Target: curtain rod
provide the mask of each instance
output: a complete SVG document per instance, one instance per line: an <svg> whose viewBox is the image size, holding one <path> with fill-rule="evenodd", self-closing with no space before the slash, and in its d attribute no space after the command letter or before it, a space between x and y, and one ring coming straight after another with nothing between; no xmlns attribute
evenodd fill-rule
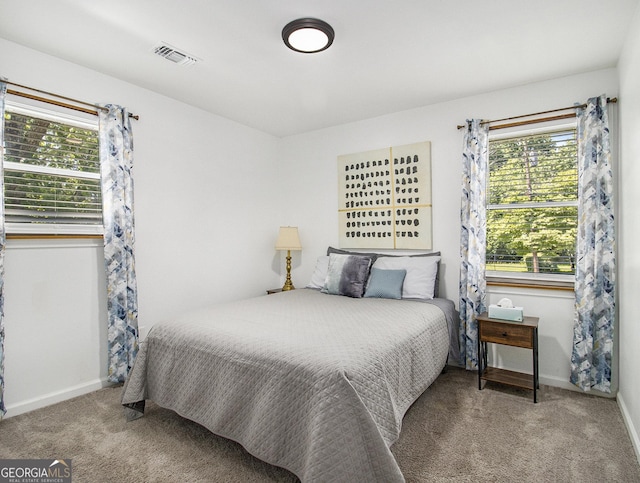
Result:
<svg viewBox="0 0 640 483"><path fill-rule="evenodd" d="M10 94L55 105L90 114L96 115L98 114L96 109L107 110L107 108L105 107L57 94L23 85L6 80L0 79L3 83L10 85L29 90L75 103L91 107L94 109L89 109L74 105L45 98L31 94L9 89L6 91ZM129 117L139 121L139 116L128 112Z"/></svg>
<svg viewBox="0 0 640 483"><path fill-rule="evenodd" d="M530 120L521 121L494 126L490 126L490 129L499 129L543 122L548 121L571 118L576 116L576 112ZM562 108L544 111L494 120L482 121L481 124L489 124L497 122L509 121L526 117L536 116L569 110L574 110L578 108L585 108L588 104L582 104ZM616 98L607 98L607 103L617 103L618 99ZM463 129L466 125L458 125L456 129Z"/></svg>

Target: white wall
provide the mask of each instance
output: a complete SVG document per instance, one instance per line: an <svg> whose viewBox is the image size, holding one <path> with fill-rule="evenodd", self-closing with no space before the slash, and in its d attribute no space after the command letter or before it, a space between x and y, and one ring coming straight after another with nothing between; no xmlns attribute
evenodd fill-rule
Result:
<svg viewBox="0 0 640 483"><path fill-rule="evenodd" d="M280 258L273 248L279 225L287 222L278 217L276 156L279 139L99 73L0 39L0 75L12 81L91 102L109 102L124 105L142 118L133 122L137 273L139 294L139 322L143 334L156 322L173 316L187 309L219 301L258 295L280 283ZM101 387L106 377L106 307L101 244L94 242L45 241L29 242L9 240L6 253L5 302L6 357L5 364L7 417Z"/></svg>
<svg viewBox="0 0 640 483"><path fill-rule="evenodd" d="M9 416L100 388L107 368L106 349L106 287L101 240L8 240L5 254L5 397Z"/></svg>
<svg viewBox="0 0 640 483"><path fill-rule="evenodd" d="M298 225L304 249L294 263L293 278L295 284L302 285L308 282L317 257L325 252L328 245L336 245L338 240L337 155L423 141L431 141L433 208L433 247L442 252L443 283L440 294L457 301L459 275L460 201L462 133L455 127L469 118L497 119L516 115L569 106L601 93L616 97L618 88L618 77L615 68L542 82L397 113L363 121L284 138L280 166L283 182L282 203L286 208L287 218ZM490 289L489 300L493 302L508 293L515 303L522 304L528 314L539 316L540 363L541 383L573 388L568 381L572 340L573 296L571 292L536 290L498 290ZM530 354L522 349L500 348L496 353L496 364L512 369L531 370Z"/></svg>
<svg viewBox="0 0 640 483"><path fill-rule="evenodd" d="M640 461L640 387L638 375L640 364L640 322L638 318L637 302L640 291L640 251L637 244L640 239L640 226L638 214L640 203L640 191L638 187L640 178L640 8L638 6L619 64L620 88L620 120L621 132L620 155L621 160L620 179L619 255L618 290L620 321L619 328L620 350L620 384L618 400L628 426L636 452Z"/></svg>

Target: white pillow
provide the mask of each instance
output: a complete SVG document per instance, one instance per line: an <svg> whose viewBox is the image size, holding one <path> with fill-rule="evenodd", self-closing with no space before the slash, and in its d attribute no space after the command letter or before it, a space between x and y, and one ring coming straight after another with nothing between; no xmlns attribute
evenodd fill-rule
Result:
<svg viewBox="0 0 640 483"><path fill-rule="evenodd" d="M441 257L437 256L419 257L390 257L380 256L374 263L373 268L392 270L406 270L406 274L403 285L402 292L402 298L433 299L434 297L435 284L438 266Z"/></svg>
<svg viewBox="0 0 640 483"><path fill-rule="evenodd" d="M317 260L315 268L310 281L306 288L312 288L321 289L323 288L328 271L329 262L330 256L319 256Z"/></svg>

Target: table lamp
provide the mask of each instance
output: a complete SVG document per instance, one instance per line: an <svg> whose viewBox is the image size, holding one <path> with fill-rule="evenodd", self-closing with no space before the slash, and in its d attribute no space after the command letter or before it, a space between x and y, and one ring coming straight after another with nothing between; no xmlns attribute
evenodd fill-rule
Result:
<svg viewBox="0 0 640 483"><path fill-rule="evenodd" d="M276 250L287 250L286 265L286 280L284 286L282 287L282 291L287 291L295 289L291 281L291 277L290 273L291 269L291 259L290 250L300 251L302 249L299 238L297 227L288 227L280 227L278 237L275 246Z"/></svg>

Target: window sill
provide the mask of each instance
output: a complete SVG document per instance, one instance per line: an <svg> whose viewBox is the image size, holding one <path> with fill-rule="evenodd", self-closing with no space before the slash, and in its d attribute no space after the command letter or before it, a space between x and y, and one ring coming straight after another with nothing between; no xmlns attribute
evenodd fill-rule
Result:
<svg viewBox="0 0 640 483"><path fill-rule="evenodd" d="M18 240L27 239L102 239L104 235L96 234L32 234L28 234L6 233L6 239L14 239Z"/></svg>
<svg viewBox="0 0 640 483"><path fill-rule="evenodd" d="M78 224L46 223L12 223L6 222L5 227L6 239L62 239L67 238L71 239L88 238L102 238L104 230L103 225Z"/></svg>
<svg viewBox="0 0 640 483"><path fill-rule="evenodd" d="M573 279L565 279L537 278L533 277L529 278L508 276L504 276L486 275L486 282L487 286L497 286L523 288L545 289L549 290L574 291L574 283Z"/></svg>
<svg viewBox="0 0 640 483"><path fill-rule="evenodd" d="M103 239L84 236L78 237L59 236L51 237L42 237L34 236L14 238L7 236L6 245L6 250L26 250L35 249L54 250L62 248L100 249L104 247Z"/></svg>

